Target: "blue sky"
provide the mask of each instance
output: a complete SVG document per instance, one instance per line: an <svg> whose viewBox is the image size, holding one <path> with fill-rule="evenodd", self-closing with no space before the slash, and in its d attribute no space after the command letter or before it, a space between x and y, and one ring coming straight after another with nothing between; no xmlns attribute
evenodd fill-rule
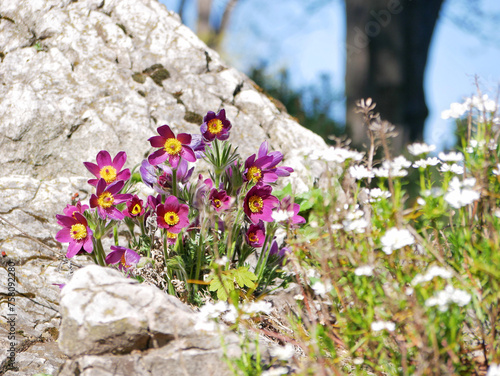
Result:
<svg viewBox="0 0 500 376"><path fill-rule="evenodd" d="M343 92L345 49L345 26L343 1L337 0L329 1L317 11L305 12L305 8L312 1L288 0L285 8L282 1L273 2L266 0L240 0L233 13L229 32L225 40L223 58L237 68L243 71L267 59L269 68L276 71L284 67L289 67L292 84L297 87L306 86L319 82L319 74L330 73L334 91ZM446 0L433 37L427 68L425 82L426 99L430 112L426 125L425 141L437 145L440 149L453 146L455 141L453 135L454 123L449 120L442 120L440 114L453 102L460 101L465 97L475 93L474 76L479 76L482 89L495 98L500 81L500 45L490 42L463 29L450 19L459 5L459 0ZM482 7L486 12L500 12L500 2L496 0L483 0ZM333 110L333 117L341 122L344 118L343 103L338 102ZM186 13L188 26L194 26L195 8L195 1L191 0L192 5ZM179 0L161 0L170 10L177 10ZM495 31L494 24L489 24L482 30L485 34ZM227 0L214 0L214 7L222 7Z"/></svg>

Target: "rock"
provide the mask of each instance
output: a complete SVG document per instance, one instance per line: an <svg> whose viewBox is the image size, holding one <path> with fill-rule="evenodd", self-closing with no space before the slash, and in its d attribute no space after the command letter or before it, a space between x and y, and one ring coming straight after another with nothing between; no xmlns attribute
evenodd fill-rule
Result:
<svg viewBox="0 0 500 376"><path fill-rule="evenodd" d="M220 331L210 332L196 330L195 325L200 319L200 315L192 311L176 298L166 294L155 287L138 283L134 280L124 277L119 271L95 265L91 265L77 271L69 283L63 288L60 305L62 320L59 341L59 348L72 359L65 363L60 375L130 375L134 374L149 375L177 375L181 374L194 375L200 374L229 375L229 370L222 358L223 353L239 354L238 337L223 327L219 327ZM221 345L220 334L223 334L225 349Z"/></svg>
<svg viewBox="0 0 500 376"><path fill-rule="evenodd" d="M3 149L0 153L0 172L2 176L21 174L45 180L87 174L81 162L94 160L98 151L105 149L114 154L121 150L127 151L129 166L140 163L150 148L147 139L155 134L158 126L169 123L176 132L198 133L201 120L206 113L224 108L233 126L230 140L236 144L244 157L255 153L262 142L268 139L272 149L283 151L286 160L294 156L292 167L303 170L304 160L296 157L312 149L323 149L327 147L320 137L298 125L289 115L283 112L244 75L225 64L215 51L211 50L180 22L179 18L156 0L95 0L65 1L41 0L34 3L30 0L3 0L0 5L0 50L1 54L0 73L2 84L0 88L0 140ZM304 177L297 175L299 182Z"/></svg>

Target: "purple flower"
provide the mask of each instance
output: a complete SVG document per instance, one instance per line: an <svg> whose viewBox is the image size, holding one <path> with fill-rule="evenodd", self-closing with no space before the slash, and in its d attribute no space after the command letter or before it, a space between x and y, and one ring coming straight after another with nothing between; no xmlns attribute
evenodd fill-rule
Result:
<svg viewBox="0 0 500 376"><path fill-rule="evenodd" d="M159 136L154 136L148 139L152 147L161 148L151 154L148 158L149 163L155 166L165 162L167 159L172 167L176 168L179 163L180 158L184 158L186 161L195 162L196 158L195 153L189 145L192 139L190 134L182 133L176 137L168 125L164 125L156 129L158 130Z"/></svg>
<svg viewBox="0 0 500 376"><path fill-rule="evenodd" d="M270 252L269 255L272 256L276 256L280 259L285 257L286 256L291 253L291 251L288 247L284 247L280 250L278 250L278 245L276 241L274 240L271 246Z"/></svg>
<svg viewBox="0 0 500 376"><path fill-rule="evenodd" d="M189 145L192 149L194 152L197 159L200 159L205 157L205 152L206 144L202 137L203 136L198 134L194 134L190 136L192 137L192 139L191 143Z"/></svg>
<svg viewBox="0 0 500 376"><path fill-rule="evenodd" d="M55 239L59 242L64 243L69 242L69 244L66 257L71 258L80 252L82 249L89 253L93 251L92 237L93 233L89 227L86 219L80 212L74 212L72 216L55 215L59 224L65 227L56 234Z"/></svg>
<svg viewBox="0 0 500 376"><path fill-rule="evenodd" d="M298 215L300 209L300 205L292 202L292 199L290 195L286 195L281 201L277 209L273 214L273 218L277 220L277 221L284 220L288 222L292 225L305 223L307 221L302 216ZM287 218L282 220L281 217Z"/></svg>
<svg viewBox="0 0 500 376"><path fill-rule="evenodd" d="M229 209L232 200L230 196L228 196L226 191L222 190L218 191L216 188L212 188L212 189L209 196L209 200L211 203L212 207L214 207L217 212L221 212L220 211Z"/></svg>
<svg viewBox="0 0 500 376"><path fill-rule="evenodd" d="M265 238L265 229L264 224L260 219L258 223L259 224L254 224L250 225L245 235L248 244L253 247L257 248L262 246L264 242Z"/></svg>
<svg viewBox="0 0 500 376"><path fill-rule="evenodd" d="M133 196L133 197L126 202L126 207L123 211L123 214L128 217L132 218L143 215L145 210L143 205L143 201L136 195Z"/></svg>
<svg viewBox="0 0 500 376"><path fill-rule="evenodd" d="M142 162L140 169L140 172L142 179L145 184L159 193L163 194L167 194L172 187L173 181L171 168L162 164L155 166L151 165L147 159ZM194 167L188 170L188 162L181 158L176 171L176 176L178 184L187 184L193 173Z"/></svg>
<svg viewBox="0 0 500 376"><path fill-rule="evenodd" d="M111 246L111 252L107 255L105 260L107 265L113 265L118 264L118 268L123 271L126 271L137 264L140 260L141 256L134 251L130 249L124 247L118 246Z"/></svg>
<svg viewBox="0 0 500 376"><path fill-rule="evenodd" d="M155 197L156 196L148 196L147 201L147 207L153 210L156 210L156 207L160 204L162 203L162 198L161 194L159 194Z"/></svg>
<svg viewBox="0 0 500 376"><path fill-rule="evenodd" d="M94 175L98 178L88 180L88 183L94 186L97 186L98 180L102 178L105 180L106 184L110 184L116 181L124 180L128 180L131 175L129 169L121 170L126 161L126 153L122 151L117 154L112 161L109 152L103 150L98 153L96 158L97 164L89 162L84 162L85 167Z"/></svg>
<svg viewBox="0 0 500 376"><path fill-rule="evenodd" d="M268 185L262 186L255 186L250 189L244 199L244 211L253 224L261 220L268 222L273 222L272 214L272 210L279 204L279 200L275 197L271 195L272 187Z"/></svg>
<svg viewBox="0 0 500 376"><path fill-rule="evenodd" d="M257 156L254 154L249 157L245 162L244 179L246 181L252 181L257 184L270 183L275 182L280 177L289 176L293 169L285 166L277 167L277 164L281 162L283 158L283 154L277 151L268 153L268 145L265 140L261 145Z"/></svg>
<svg viewBox="0 0 500 376"><path fill-rule="evenodd" d="M70 217L74 217L74 213L77 212L83 215L84 211L90 208L89 207L89 206L84 204L83 206L79 200L76 204L77 205L72 205L68 204L64 210L63 208L63 211L64 215Z"/></svg>
<svg viewBox="0 0 500 376"><path fill-rule="evenodd" d="M124 181L119 181L108 186L107 187L104 179L100 179L96 188L96 194L92 194L90 198L90 207L93 208L97 207L98 214L102 219L106 219L106 217L117 220L121 220L124 218L124 214L117 209L115 205L122 203L132 198L132 194L117 194L124 187Z"/></svg>
<svg viewBox="0 0 500 376"><path fill-rule="evenodd" d="M229 131L232 126L229 120L226 119L225 110L221 109L217 115L210 110L204 118L204 121L200 128L202 134L204 139L208 142L212 142L216 138L219 140L224 140L228 139L229 135Z"/></svg>
<svg viewBox="0 0 500 376"><path fill-rule="evenodd" d="M167 231L166 235L167 237L167 244L170 245L174 245L176 243L178 236L178 234Z"/></svg>
<svg viewBox="0 0 500 376"><path fill-rule="evenodd" d="M156 207L157 218L157 222L159 227L167 229L171 233L179 233L181 229L189 225L188 215L189 213L189 209L188 205L184 204L179 204L178 199L174 196L169 196L166 200L164 204L161 204Z"/></svg>

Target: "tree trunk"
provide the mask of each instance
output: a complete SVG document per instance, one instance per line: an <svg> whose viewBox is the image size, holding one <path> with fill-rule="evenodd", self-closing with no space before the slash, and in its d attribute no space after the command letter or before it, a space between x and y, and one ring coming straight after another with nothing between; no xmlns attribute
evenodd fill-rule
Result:
<svg viewBox="0 0 500 376"><path fill-rule="evenodd" d="M393 142L393 150L400 150L408 142L422 139L425 120L428 114L423 88L424 74L431 39L443 0L407 0L403 1L393 0L346 0L346 23L347 27L346 40L347 46L345 87L346 93L346 118L347 128L354 145L358 147L369 142L360 116L354 112L356 101L362 98L371 97L377 104L377 110L383 119L390 121L395 125L399 135Z"/></svg>

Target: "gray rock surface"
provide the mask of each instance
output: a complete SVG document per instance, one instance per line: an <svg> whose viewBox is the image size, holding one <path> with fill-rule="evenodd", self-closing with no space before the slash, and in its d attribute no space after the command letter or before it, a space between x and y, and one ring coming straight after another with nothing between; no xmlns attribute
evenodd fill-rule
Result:
<svg viewBox="0 0 500 376"><path fill-rule="evenodd" d="M154 287L138 283L134 280L128 279L116 270L95 265L91 265L77 271L71 280L62 290L60 308L63 317L60 331L59 348L72 359L66 362L60 375L152 375L164 376L186 374L230 375L229 369L222 359L224 352L233 355L239 355L238 336L221 326L218 330L211 332L195 329L195 324L202 319L199 314L192 311L178 300ZM223 334L225 350L221 345L221 335Z"/></svg>
<svg viewBox="0 0 500 376"><path fill-rule="evenodd" d="M16 285L16 361L14 369L9 370L6 351L0 351L0 374L30 376L38 372L53 374L68 359L56 345L61 317L59 310L59 288L52 284L67 282L71 275L69 264L65 262L65 249L52 238L60 228L56 223L55 214L60 213L76 191L84 202L91 193L85 181L90 177L82 165L82 161L94 161L98 151L105 149L114 155L122 149L128 153L127 168L139 163L149 151L148 138L155 134L158 126L169 123L176 132L198 132L202 117L207 111L225 108L233 127L231 138L244 156L255 153L262 141L269 140L272 149L285 153L284 164L296 168L295 180L297 188L304 191L316 172L305 165L303 156L310 150L327 148L320 137L303 128L288 115L281 111L242 74L225 64L216 53L208 48L187 28L181 24L178 17L155 0L1 0L0 7L0 249L7 256L0 256L0 342L2 350L8 348L8 261L15 263ZM123 366L118 360L128 355L127 362L137 368L146 354L161 364L181 364L184 354L169 344L140 354L92 355L82 356L65 367L66 375L75 363L82 371L106 358L113 359L119 368ZM132 334L137 344L144 343L162 335L151 334L149 325ZM89 262L78 255L73 260L73 270ZM199 350L186 344L186 354ZM211 347L200 352L200 357L207 356ZM69 354L79 354L68 345ZM103 344L97 352L109 351ZM166 357L159 352L169 352L172 356ZM124 344L118 352L127 352ZM154 357L165 359L163 363Z"/></svg>

